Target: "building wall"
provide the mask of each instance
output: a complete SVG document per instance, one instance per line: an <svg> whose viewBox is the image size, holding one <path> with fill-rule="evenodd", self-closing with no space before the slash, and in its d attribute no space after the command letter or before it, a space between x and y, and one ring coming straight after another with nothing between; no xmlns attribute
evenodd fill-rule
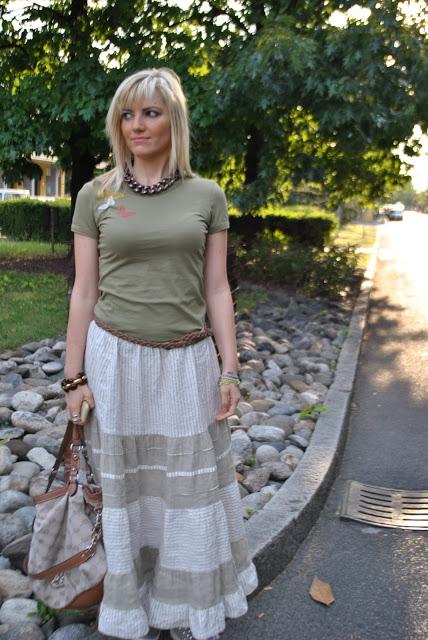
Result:
<svg viewBox="0 0 428 640"><path fill-rule="evenodd" d="M38 179L24 177L21 182L10 184L6 184L0 172L0 188L19 188L28 189L31 195L37 196L60 197L65 197L65 172L59 167L55 165L56 159L43 156L35 156L31 159L39 166L42 171L42 177Z"/></svg>

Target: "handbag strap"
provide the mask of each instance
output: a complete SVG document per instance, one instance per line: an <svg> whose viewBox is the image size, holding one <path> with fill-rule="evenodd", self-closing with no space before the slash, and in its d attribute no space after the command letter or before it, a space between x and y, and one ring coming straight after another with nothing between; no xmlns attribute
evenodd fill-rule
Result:
<svg viewBox="0 0 428 640"><path fill-rule="evenodd" d="M66 430L53 466L49 476L45 494L49 491L52 483L56 476L61 463L63 460L65 465L65 483L71 483L74 487L77 483L80 466L80 459L79 452L82 451L85 459L86 467L86 475L88 484L95 484L93 472L88 457L84 432L83 425L76 424L69 420L67 426Z"/></svg>

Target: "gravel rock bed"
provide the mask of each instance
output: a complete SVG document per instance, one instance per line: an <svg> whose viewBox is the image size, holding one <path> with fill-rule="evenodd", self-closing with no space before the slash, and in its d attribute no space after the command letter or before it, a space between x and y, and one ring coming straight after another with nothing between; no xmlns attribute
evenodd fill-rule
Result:
<svg viewBox="0 0 428 640"><path fill-rule="evenodd" d="M252 309L238 314L236 323L242 395L236 414L228 419L231 431L232 451L241 494L242 514L246 520L260 510L291 476L301 461L310 442L329 387L333 383L335 367L351 316L351 306L317 299L310 299L279 289L267 290L257 286L247 285L240 290L251 302ZM32 597L31 582L23 570L22 564L29 548L35 510L33 497L45 491L48 476L67 426L65 395L58 382L64 376L65 337L31 342L0 354L0 638L18 640L22 638L62 640L86 640L104 637L95 630L96 609L82 612L57 612L54 618L46 620ZM52 487L61 486L61 473Z"/></svg>

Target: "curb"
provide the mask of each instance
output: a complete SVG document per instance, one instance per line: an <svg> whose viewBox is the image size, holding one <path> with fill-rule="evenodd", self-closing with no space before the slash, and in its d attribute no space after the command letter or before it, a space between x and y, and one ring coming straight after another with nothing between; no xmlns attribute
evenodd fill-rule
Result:
<svg viewBox="0 0 428 640"><path fill-rule="evenodd" d="M259 584L257 589L249 596L249 600L277 576L291 560L315 523L323 507L336 474L345 443L347 428L347 420L363 334L365 327L370 293L372 288L379 246L379 228L377 233L372 255L362 283L360 291L354 307L347 335L338 358L334 381L329 389L324 404L326 411L318 418L312 438L303 458L292 475L262 509L247 520L246 529L250 554L257 569Z"/></svg>

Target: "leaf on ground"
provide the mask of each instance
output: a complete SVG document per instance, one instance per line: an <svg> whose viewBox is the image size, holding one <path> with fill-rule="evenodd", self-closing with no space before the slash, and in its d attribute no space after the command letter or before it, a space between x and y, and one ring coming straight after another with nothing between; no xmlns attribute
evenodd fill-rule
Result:
<svg viewBox="0 0 428 640"><path fill-rule="evenodd" d="M267 586L262 590L269 591L273 589L273 587L271 586Z"/></svg>
<svg viewBox="0 0 428 640"><path fill-rule="evenodd" d="M244 476L238 472L235 472L235 476L237 480L241 482L245 480L245 476Z"/></svg>
<svg viewBox="0 0 428 640"><path fill-rule="evenodd" d="M321 580L316 576L315 576L309 591L309 595L316 601L321 603L329 607L335 600L330 584Z"/></svg>
<svg viewBox="0 0 428 640"><path fill-rule="evenodd" d="M256 614L257 618L261 618L266 614L263 612L259 612L261 613Z"/></svg>

